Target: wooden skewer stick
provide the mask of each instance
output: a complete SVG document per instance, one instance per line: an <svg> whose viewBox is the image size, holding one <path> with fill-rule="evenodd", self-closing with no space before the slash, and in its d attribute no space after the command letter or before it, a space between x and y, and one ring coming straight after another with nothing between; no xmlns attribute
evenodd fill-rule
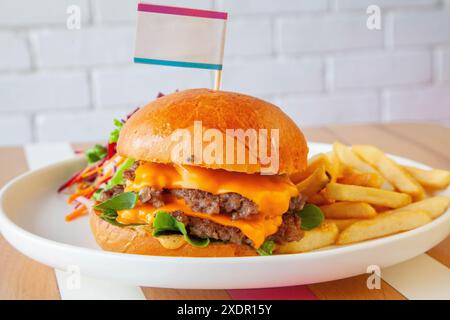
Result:
<svg viewBox="0 0 450 320"><path fill-rule="evenodd" d="M220 89L221 84L221 80L222 70L216 70L215 73L215 78L214 89L215 91L219 91Z"/></svg>

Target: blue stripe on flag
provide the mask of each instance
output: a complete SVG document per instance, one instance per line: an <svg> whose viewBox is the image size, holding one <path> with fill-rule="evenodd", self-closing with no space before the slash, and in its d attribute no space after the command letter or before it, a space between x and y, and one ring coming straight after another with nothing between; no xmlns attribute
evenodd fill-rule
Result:
<svg viewBox="0 0 450 320"><path fill-rule="evenodd" d="M193 68L197 68L215 70L222 70L222 65L220 64L196 63L198 62L185 62L181 61L163 60L155 59L139 58L135 57L134 59L134 63L149 64L180 67Z"/></svg>

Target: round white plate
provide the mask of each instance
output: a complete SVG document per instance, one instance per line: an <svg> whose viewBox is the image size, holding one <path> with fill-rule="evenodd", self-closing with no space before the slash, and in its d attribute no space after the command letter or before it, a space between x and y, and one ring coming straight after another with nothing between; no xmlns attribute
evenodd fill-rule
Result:
<svg viewBox="0 0 450 320"><path fill-rule="evenodd" d="M428 250L446 238L450 232L450 210L430 223L412 231L352 245L327 248L313 252L297 254L262 257L220 258L192 258L148 256L113 253L100 250L91 234L87 216L67 224L63 218L72 209L66 203L66 196L55 193L57 187L76 171L85 165L84 160L79 157L27 173L13 180L4 187L0 194L0 229L3 235L13 246L24 254L44 264L63 270L77 266L83 275L109 279L134 285L171 288L210 289L252 288L286 286L329 281L365 273L368 266L373 265L387 267L412 258ZM327 152L331 150L331 145L310 143L310 156L320 152ZM395 157L400 163L428 168L413 161ZM449 195L448 190L443 193Z"/></svg>

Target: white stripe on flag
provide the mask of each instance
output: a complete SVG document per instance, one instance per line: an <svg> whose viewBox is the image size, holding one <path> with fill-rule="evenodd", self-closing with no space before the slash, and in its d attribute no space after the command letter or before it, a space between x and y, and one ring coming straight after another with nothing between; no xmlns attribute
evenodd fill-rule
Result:
<svg viewBox="0 0 450 320"><path fill-rule="evenodd" d="M68 282L66 278L69 275L65 272L55 269L56 278L62 300L78 300L87 299L110 300L124 299L137 300L145 300L145 296L139 287L115 283L112 281L99 280L87 277L82 277L80 281L81 285L80 289L74 290L69 290L66 285ZM29 169L33 170L53 163L72 158L74 153L71 147L68 143L59 143L57 144L33 144L25 145L24 149Z"/></svg>
<svg viewBox="0 0 450 320"><path fill-rule="evenodd" d="M221 19L195 16L183 15L182 12L189 9L169 7L176 13L168 14L157 12L150 12L138 11L135 53L135 62L140 63L157 64L161 65L221 70L222 66L226 26L226 19ZM181 14L176 14L178 9ZM162 6L155 7L170 8Z"/></svg>

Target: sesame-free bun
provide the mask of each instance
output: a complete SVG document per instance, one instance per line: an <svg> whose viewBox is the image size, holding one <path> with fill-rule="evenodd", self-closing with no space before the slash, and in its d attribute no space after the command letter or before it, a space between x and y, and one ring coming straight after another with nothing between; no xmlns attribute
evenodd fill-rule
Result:
<svg viewBox="0 0 450 320"><path fill-rule="evenodd" d="M257 255L256 250L246 245L239 245L228 243L212 242L205 248L194 247L183 240L182 245L174 249L163 246L161 242L144 229L117 226L105 221L99 217L95 213L91 213L90 221L91 229L96 240L100 247L104 250L122 253L137 254L157 256L199 257L230 257L253 256Z"/></svg>
<svg viewBox="0 0 450 320"><path fill-rule="evenodd" d="M257 144L256 162L250 163L249 158L249 150L256 150L250 147L249 139L233 138L236 144L244 144L246 155L244 163L227 163L224 149L223 161L190 163L193 158L172 157L172 150L179 140L174 140L171 134L178 129L187 129L194 136L194 121L201 121L203 134L207 129L216 129L223 134L223 145L225 145L226 129L242 130L255 129L259 135L260 129L267 129L268 139L267 148L269 157L271 148L270 142L271 134L271 129L279 129L279 165L270 173L279 174L293 174L304 170L307 163L308 148L303 134L293 121L275 105L257 98L237 93L204 89L192 89L178 92L158 98L139 110L126 122L121 131L118 143L118 151L121 155L138 160L161 163L190 164L213 169L224 169L230 171L249 173L257 173L262 172L262 168L267 168L267 164L259 156L259 143ZM203 142L202 148L206 147L210 142ZM238 148L235 147L235 160Z"/></svg>

